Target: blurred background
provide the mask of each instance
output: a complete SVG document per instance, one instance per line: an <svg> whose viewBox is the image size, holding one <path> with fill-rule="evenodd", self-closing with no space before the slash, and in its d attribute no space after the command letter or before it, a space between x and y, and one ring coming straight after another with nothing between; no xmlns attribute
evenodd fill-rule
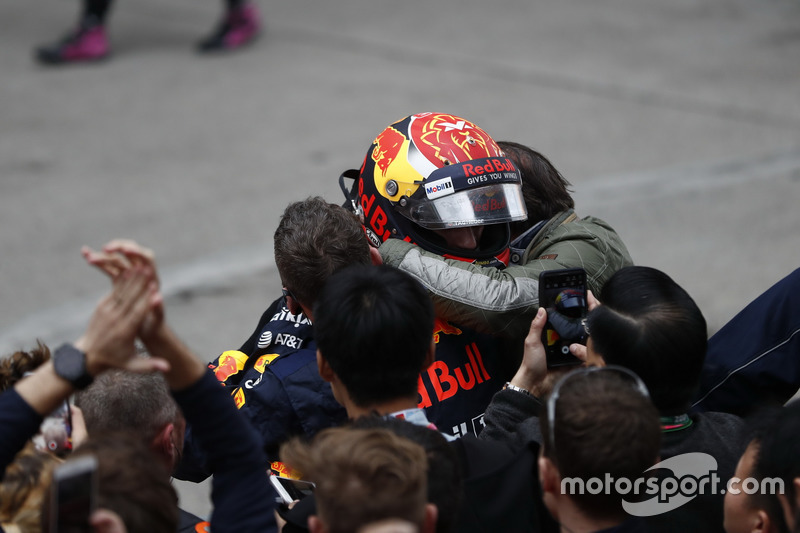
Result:
<svg viewBox="0 0 800 533"><path fill-rule="evenodd" d="M184 340L206 360L242 343L281 286L272 261L272 233L287 203L316 194L340 204L339 172L358 167L375 135L401 116L424 111L448 112L474 121L498 140L520 141L544 153L574 186L578 214L603 217L619 231L637 263L665 270L696 298L713 332L758 294L800 265L800 8L798 0L493 0L378 0L294 1L257 0L266 27L257 43L234 53L200 57L192 47L218 21L223 5L217 0L115 0L108 27L113 57L100 64L45 67L34 63L32 48L52 40L75 24L79 7L77 0L0 1L0 347L3 353L34 346L37 338L54 345L76 337L108 284L80 258L80 245L98 247L114 237L133 238L155 250L163 272L168 317ZM202 496L183 506L201 513L205 506Z"/></svg>

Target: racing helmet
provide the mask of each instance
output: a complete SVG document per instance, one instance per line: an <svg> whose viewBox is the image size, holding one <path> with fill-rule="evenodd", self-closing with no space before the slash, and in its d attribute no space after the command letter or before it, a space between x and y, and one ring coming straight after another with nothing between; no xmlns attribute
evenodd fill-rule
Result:
<svg viewBox="0 0 800 533"><path fill-rule="evenodd" d="M510 232L509 222L527 219L527 215L521 191L521 177L518 170L486 132L471 122L453 115L440 113L422 113L405 117L384 129L370 146L360 170L348 170L340 178L340 184L347 199L346 206L362 217L368 237L377 246L391 237L404 239L434 253L487 266L504 266L508 264ZM478 246L475 250L449 249L445 239L435 231L470 226L485 226ZM344 184L345 177L355 180L350 191Z"/></svg>

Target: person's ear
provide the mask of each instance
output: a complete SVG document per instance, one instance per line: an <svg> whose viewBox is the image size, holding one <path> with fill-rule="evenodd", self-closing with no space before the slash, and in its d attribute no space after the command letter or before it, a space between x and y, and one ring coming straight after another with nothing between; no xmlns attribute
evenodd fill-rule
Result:
<svg viewBox="0 0 800 533"><path fill-rule="evenodd" d="M328 363L322 355L319 349L317 349L316 356L318 371L323 380L329 383L333 382L335 374L332 369Z"/></svg>
<svg viewBox="0 0 800 533"><path fill-rule="evenodd" d="M314 515L310 515L308 518L308 528L311 533L327 533L327 529L318 516Z"/></svg>
<svg viewBox="0 0 800 533"><path fill-rule="evenodd" d="M800 478L795 478L792 482L796 495L796 499L793 503L786 494L784 490L782 494L779 490L776 496L777 496L779 502L789 531L794 531L797 525L796 520L798 512L800 493L797 492L800 490Z"/></svg>
<svg viewBox="0 0 800 533"><path fill-rule="evenodd" d="M762 509L758 509L753 516L753 523L751 529L751 533L771 533L775 529L769 516L767 512Z"/></svg>
<svg viewBox="0 0 800 533"><path fill-rule="evenodd" d="M90 517L89 521L92 528L93 533L127 533L127 530L120 516L114 512L106 509L97 509Z"/></svg>
<svg viewBox="0 0 800 533"><path fill-rule="evenodd" d="M382 258L378 249L372 246L369 247L370 259L372 264L377 266L383 264Z"/></svg>
<svg viewBox="0 0 800 533"><path fill-rule="evenodd" d="M178 456L178 450L175 449L174 438L176 429L174 423L168 423L158 433L151 443L151 448L158 456L164 460L165 464L171 472L174 467Z"/></svg>
<svg viewBox="0 0 800 533"><path fill-rule="evenodd" d="M788 509L785 515L786 517L786 522L790 531L796 531L800 525L797 523L800 518L800 477L792 479L795 497L795 502L788 501L788 498L786 498Z"/></svg>
<svg viewBox="0 0 800 533"><path fill-rule="evenodd" d="M560 490L560 475L557 469L553 463L549 458L542 456L538 457L538 467L540 484L543 493L558 493Z"/></svg>
<svg viewBox="0 0 800 533"><path fill-rule="evenodd" d="M421 533L435 533L437 524L438 516L438 508L435 504L431 503L427 503L425 507L425 512L423 524L422 531Z"/></svg>
<svg viewBox="0 0 800 533"><path fill-rule="evenodd" d="M299 303L295 299L293 296L287 296L286 299L287 308L292 315L299 315L303 310Z"/></svg>
<svg viewBox="0 0 800 533"><path fill-rule="evenodd" d="M794 511L798 511L800 508L800 477L798 477L793 479L794 491L795 494Z"/></svg>

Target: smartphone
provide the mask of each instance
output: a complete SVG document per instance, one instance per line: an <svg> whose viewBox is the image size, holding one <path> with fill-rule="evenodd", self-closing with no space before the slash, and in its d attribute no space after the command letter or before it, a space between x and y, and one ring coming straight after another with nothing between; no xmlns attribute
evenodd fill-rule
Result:
<svg viewBox="0 0 800 533"><path fill-rule="evenodd" d="M287 505L292 503L293 501L302 499L311 494L313 494L315 486L314 483L308 481L292 479L275 475L270 475L270 480L272 484L279 496L281 501Z"/></svg>
<svg viewBox="0 0 800 533"><path fill-rule="evenodd" d="M35 446L41 451L48 451L60 457L65 457L72 448L71 438L72 424L70 405L68 401L64 401L60 406L46 417L41 424L39 433L33 438Z"/></svg>
<svg viewBox="0 0 800 533"><path fill-rule="evenodd" d="M69 460L56 468L53 474L52 489L52 501L50 521L50 533L88 533L92 531L88 521L95 508L97 485L97 459L93 456L83 456L78 458Z"/></svg>
<svg viewBox="0 0 800 533"><path fill-rule="evenodd" d="M569 346L574 343L586 344L586 336L584 322L588 312L587 301L586 272L582 267L541 272L539 278L539 305L547 310L547 322L542 332L542 342L546 351L547 367L578 365L583 362L570 353Z"/></svg>

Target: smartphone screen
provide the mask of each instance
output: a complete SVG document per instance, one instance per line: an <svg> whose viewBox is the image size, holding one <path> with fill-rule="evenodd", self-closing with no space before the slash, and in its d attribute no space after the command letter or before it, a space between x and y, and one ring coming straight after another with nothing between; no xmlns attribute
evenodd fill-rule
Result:
<svg viewBox="0 0 800 533"><path fill-rule="evenodd" d="M542 334L542 342L545 347L548 367L576 365L582 362L569 352L569 345L575 343L585 344L586 337L582 320L587 316L586 274L583 268L543 271L539 278L539 305L547 310L548 319Z"/></svg>
<svg viewBox="0 0 800 533"><path fill-rule="evenodd" d="M44 451L48 451L62 458L72 449L71 438L72 424L70 407L68 402L64 401L59 407L43 419L39 432L33 439L34 443L39 450Z"/></svg>
<svg viewBox="0 0 800 533"><path fill-rule="evenodd" d="M89 524L89 518L94 509L95 503L97 459L91 455L70 460L56 468L53 475L53 503L51 519L51 533L87 533L91 531Z"/></svg>

